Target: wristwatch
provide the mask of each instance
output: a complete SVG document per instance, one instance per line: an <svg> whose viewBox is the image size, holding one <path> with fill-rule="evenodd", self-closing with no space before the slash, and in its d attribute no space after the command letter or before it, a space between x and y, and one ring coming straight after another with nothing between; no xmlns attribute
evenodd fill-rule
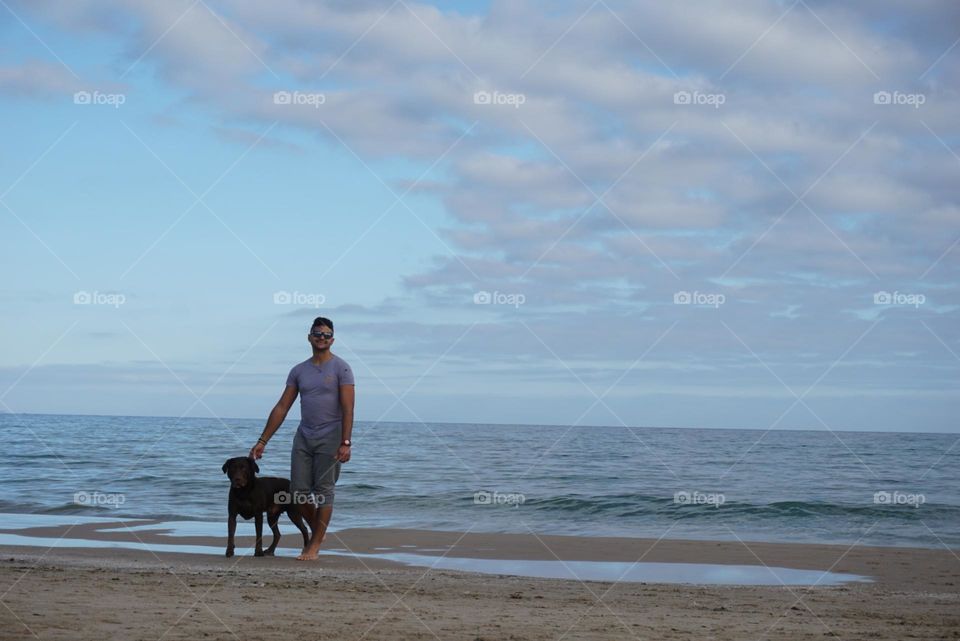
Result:
<svg viewBox="0 0 960 641"><path fill-rule="evenodd" d="M341 445L345 445L349 447L351 446L351 441L350 439L346 439L342 441Z"/></svg>

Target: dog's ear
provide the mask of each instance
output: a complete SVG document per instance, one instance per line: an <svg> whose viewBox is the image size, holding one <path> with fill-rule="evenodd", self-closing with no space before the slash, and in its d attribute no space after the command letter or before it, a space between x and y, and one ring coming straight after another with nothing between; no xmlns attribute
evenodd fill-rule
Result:
<svg viewBox="0 0 960 641"><path fill-rule="evenodd" d="M246 460L248 460L252 469L254 473L259 473L260 470L258 465L254 459L253 458L249 458Z"/></svg>
<svg viewBox="0 0 960 641"><path fill-rule="evenodd" d="M227 472L227 468L229 464L230 460L229 458L223 465L222 467L222 471L225 475Z"/></svg>

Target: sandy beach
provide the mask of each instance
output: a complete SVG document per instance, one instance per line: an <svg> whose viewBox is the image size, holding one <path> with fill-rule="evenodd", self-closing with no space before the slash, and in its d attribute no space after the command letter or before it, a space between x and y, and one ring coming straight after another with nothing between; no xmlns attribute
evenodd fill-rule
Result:
<svg viewBox="0 0 960 641"><path fill-rule="evenodd" d="M960 4L960 0L729 0L724 2L645 0L0 0L0 262L7 265L0 293L0 641L960 641Z"/></svg>
<svg viewBox="0 0 960 641"><path fill-rule="evenodd" d="M160 532L100 532L102 524L18 529L20 535L62 538L57 547L0 546L0 626L6 639L459 639L473 641L480 639L960 639L960 559L950 550L821 545L489 534L382 529L353 529L330 534L324 548L348 553L322 556L317 563L303 563L289 557L225 559L221 555L68 547L70 539L131 540L155 545L173 539ZM872 581L830 586L739 586L564 580L488 574L415 567L363 556L383 550L452 557L490 559L736 564L850 573L870 577ZM179 544L221 546L223 538L178 536ZM241 536L237 545L252 546L252 536Z"/></svg>

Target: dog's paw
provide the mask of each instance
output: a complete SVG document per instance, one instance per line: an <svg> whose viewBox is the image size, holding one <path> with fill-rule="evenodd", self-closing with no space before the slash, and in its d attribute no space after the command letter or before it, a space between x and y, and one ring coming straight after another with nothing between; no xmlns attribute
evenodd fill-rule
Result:
<svg viewBox="0 0 960 641"><path fill-rule="evenodd" d="M260 557L264 556L264 551L262 550L255 550L255 552L254 556L256 557Z"/></svg>
<svg viewBox="0 0 960 641"><path fill-rule="evenodd" d="M229 558L234 556L234 548L227 548L225 554L225 556Z"/></svg>

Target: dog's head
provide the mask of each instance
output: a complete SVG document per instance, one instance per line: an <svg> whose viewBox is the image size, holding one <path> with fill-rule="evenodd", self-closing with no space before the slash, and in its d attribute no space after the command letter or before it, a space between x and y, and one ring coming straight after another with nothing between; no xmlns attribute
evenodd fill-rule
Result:
<svg viewBox="0 0 960 641"><path fill-rule="evenodd" d="M231 482L231 488L240 489L247 487L252 482L259 470L257 463L253 459L246 457L237 457L226 460L221 470L227 475Z"/></svg>

